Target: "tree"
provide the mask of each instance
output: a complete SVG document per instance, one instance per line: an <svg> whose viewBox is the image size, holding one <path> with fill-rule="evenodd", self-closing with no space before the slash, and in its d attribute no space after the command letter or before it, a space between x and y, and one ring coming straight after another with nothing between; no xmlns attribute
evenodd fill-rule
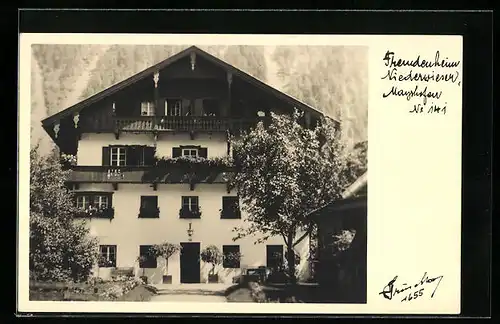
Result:
<svg viewBox="0 0 500 324"><path fill-rule="evenodd" d="M179 251L181 250L181 246L176 244L174 244L167 242L165 242L161 244L153 245L151 249L152 255L154 255L154 257L161 257L165 259L166 263L166 274L168 274L168 262L169 258Z"/></svg>
<svg viewBox="0 0 500 324"><path fill-rule="evenodd" d="M220 251L215 245L209 245L202 251L200 255L203 262L208 263L212 265L212 267L210 271L210 275L214 275L215 273L215 268L216 266L221 264L223 259L222 253Z"/></svg>
<svg viewBox="0 0 500 324"><path fill-rule="evenodd" d="M82 281L87 279L98 259L99 254L96 239L90 236L88 226L82 221L75 221L73 217L77 211L74 205L71 192L64 185L64 180L68 176L67 171L62 170L58 157L51 155L42 158L37 151L38 147L34 147L30 153L31 162L30 167L30 248L29 259L31 278L38 280L51 280L58 281L65 280Z"/></svg>
<svg viewBox="0 0 500 324"><path fill-rule="evenodd" d="M236 171L233 185L237 188L244 209L248 214L246 221L249 225L235 228L235 240L250 235L263 234L255 243L265 242L271 236L281 236L287 248L286 253L288 274L292 282L295 282L296 254L293 249L310 234L314 227L306 216L312 211L340 197L344 189L358 177L359 170L351 170L352 160L357 157L350 153L340 139L340 134L331 120L325 118L313 130L302 127L299 122L302 115L296 111L292 116L271 114L271 123L266 128L261 122L249 132L244 134L233 142Z"/></svg>

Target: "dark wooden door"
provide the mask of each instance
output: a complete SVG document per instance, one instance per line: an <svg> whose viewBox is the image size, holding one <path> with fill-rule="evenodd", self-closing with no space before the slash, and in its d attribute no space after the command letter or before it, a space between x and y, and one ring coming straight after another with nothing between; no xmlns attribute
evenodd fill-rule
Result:
<svg viewBox="0 0 500 324"><path fill-rule="evenodd" d="M200 243L191 243L181 243L182 248L180 258L180 283L200 283Z"/></svg>

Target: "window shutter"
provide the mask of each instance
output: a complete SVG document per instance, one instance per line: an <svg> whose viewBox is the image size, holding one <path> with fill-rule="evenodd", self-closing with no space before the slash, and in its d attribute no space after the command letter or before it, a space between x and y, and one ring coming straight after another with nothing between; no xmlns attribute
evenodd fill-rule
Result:
<svg viewBox="0 0 500 324"><path fill-rule="evenodd" d="M114 195L110 194L108 196L108 207L113 207L112 200L113 196Z"/></svg>
<svg viewBox="0 0 500 324"><path fill-rule="evenodd" d="M105 166L110 166L110 147L103 147L102 150L102 165Z"/></svg>
<svg viewBox="0 0 500 324"><path fill-rule="evenodd" d="M129 146L127 147L126 148L126 165L129 166L134 166L139 165L139 161L140 151L137 146Z"/></svg>
<svg viewBox="0 0 500 324"><path fill-rule="evenodd" d="M154 163L155 148L153 147L148 146L144 147L144 165L148 166L152 166Z"/></svg>
<svg viewBox="0 0 500 324"><path fill-rule="evenodd" d="M208 156L208 149L206 148L199 148L199 151L198 152L200 157L207 158Z"/></svg>
<svg viewBox="0 0 500 324"><path fill-rule="evenodd" d="M172 156L173 158L180 157L182 153L181 148L179 147L176 147L172 148Z"/></svg>

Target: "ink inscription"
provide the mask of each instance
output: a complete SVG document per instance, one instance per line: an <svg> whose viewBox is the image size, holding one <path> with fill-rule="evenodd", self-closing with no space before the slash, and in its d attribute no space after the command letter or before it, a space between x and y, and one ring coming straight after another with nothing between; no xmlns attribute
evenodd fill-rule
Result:
<svg viewBox="0 0 500 324"><path fill-rule="evenodd" d="M444 276L429 277L426 271L418 282L411 284L398 280L399 276L396 276L386 284L386 285L379 294L380 295L389 300L397 299L401 302L408 302L417 299L422 298L426 293L430 294L430 298L434 297L443 277Z"/></svg>
<svg viewBox="0 0 500 324"><path fill-rule="evenodd" d="M447 102L443 100L443 84L454 84L461 87L461 73L459 69L461 61L450 60L447 56L443 57L440 51L436 51L433 59L425 59L418 55L414 58L410 59L406 59L398 57L396 52L387 50L382 60L387 71L380 79L389 83L389 87L382 94L382 98L404 98L407 102L421 101L410 106L408 112L412 114L440 114L445 115L447 111Z"/></svg>

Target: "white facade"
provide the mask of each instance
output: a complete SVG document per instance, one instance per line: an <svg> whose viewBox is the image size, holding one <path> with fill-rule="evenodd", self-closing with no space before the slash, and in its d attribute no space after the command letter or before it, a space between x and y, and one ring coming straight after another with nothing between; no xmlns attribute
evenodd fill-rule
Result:
<svg viewBox="0 0 500 324"><path fill-rule="evenodd" d="M279 237L272 238L263 244L253 244L258 237L248 237L233 242L234 233L231 229L244 225L245 215L242 211L242 219L221 219L222 196L237 196L235 191L228 193L226 185L219 183L210 184L206 183L196 184L192 191L188 184L158 184L156 192L149 184L120 184L116 191L110 183L82 183L74 192L112 192L112 204L114 208L114 218L110 220L95 218L88 220L91 231L99 240L99 245L116 245L116 268L134 267L136 275L143 275L143 271L136 260L139 255L139 246L158 244L166 241L170 243L179 244L183 242L200 242L200 250L209 245L215 245L222 251L224 245L239 245L241 255L240 268L262 266L266 266L266 245L283 245L283 251L287 251L283 239ZM149 134L141 134L123 133L118 140L113 134L82 134L78 147L77 157L79 166L102 166L102 148L109 145L154 145L154 137ZM227 143L225 134L218 133L208 134L198 134L192 140L188 133L168 133L157 137L156 150L158 156L171 157L172 148L184 145L200 145L208 149L208 157L221 157L227 155ZM158 267L144 269L144 275L148 276L149 283L161 283L165 274L172 275L172 283L180 283L181 273L180 255L178 253L168 260L168 274L163 260L158 259ZM200 219L180 219L179 214L182 196L198 196L202 214ZM147 196L158 196L159 218L138 218L142 195ZM308 275L308 267L307 260L309 244L306 238L296 249L301 255L302 262L299 268L299 279L305 279ZM220 282L231 282L233 277L240 273L240 269L224 269L221 265L217 271ZM201 282L207 281L209 266L201 262ZM104 277L109 276L111 268L95 268L95 274ZM190 224L193 231L191 237L187 234Z"/></svg>

